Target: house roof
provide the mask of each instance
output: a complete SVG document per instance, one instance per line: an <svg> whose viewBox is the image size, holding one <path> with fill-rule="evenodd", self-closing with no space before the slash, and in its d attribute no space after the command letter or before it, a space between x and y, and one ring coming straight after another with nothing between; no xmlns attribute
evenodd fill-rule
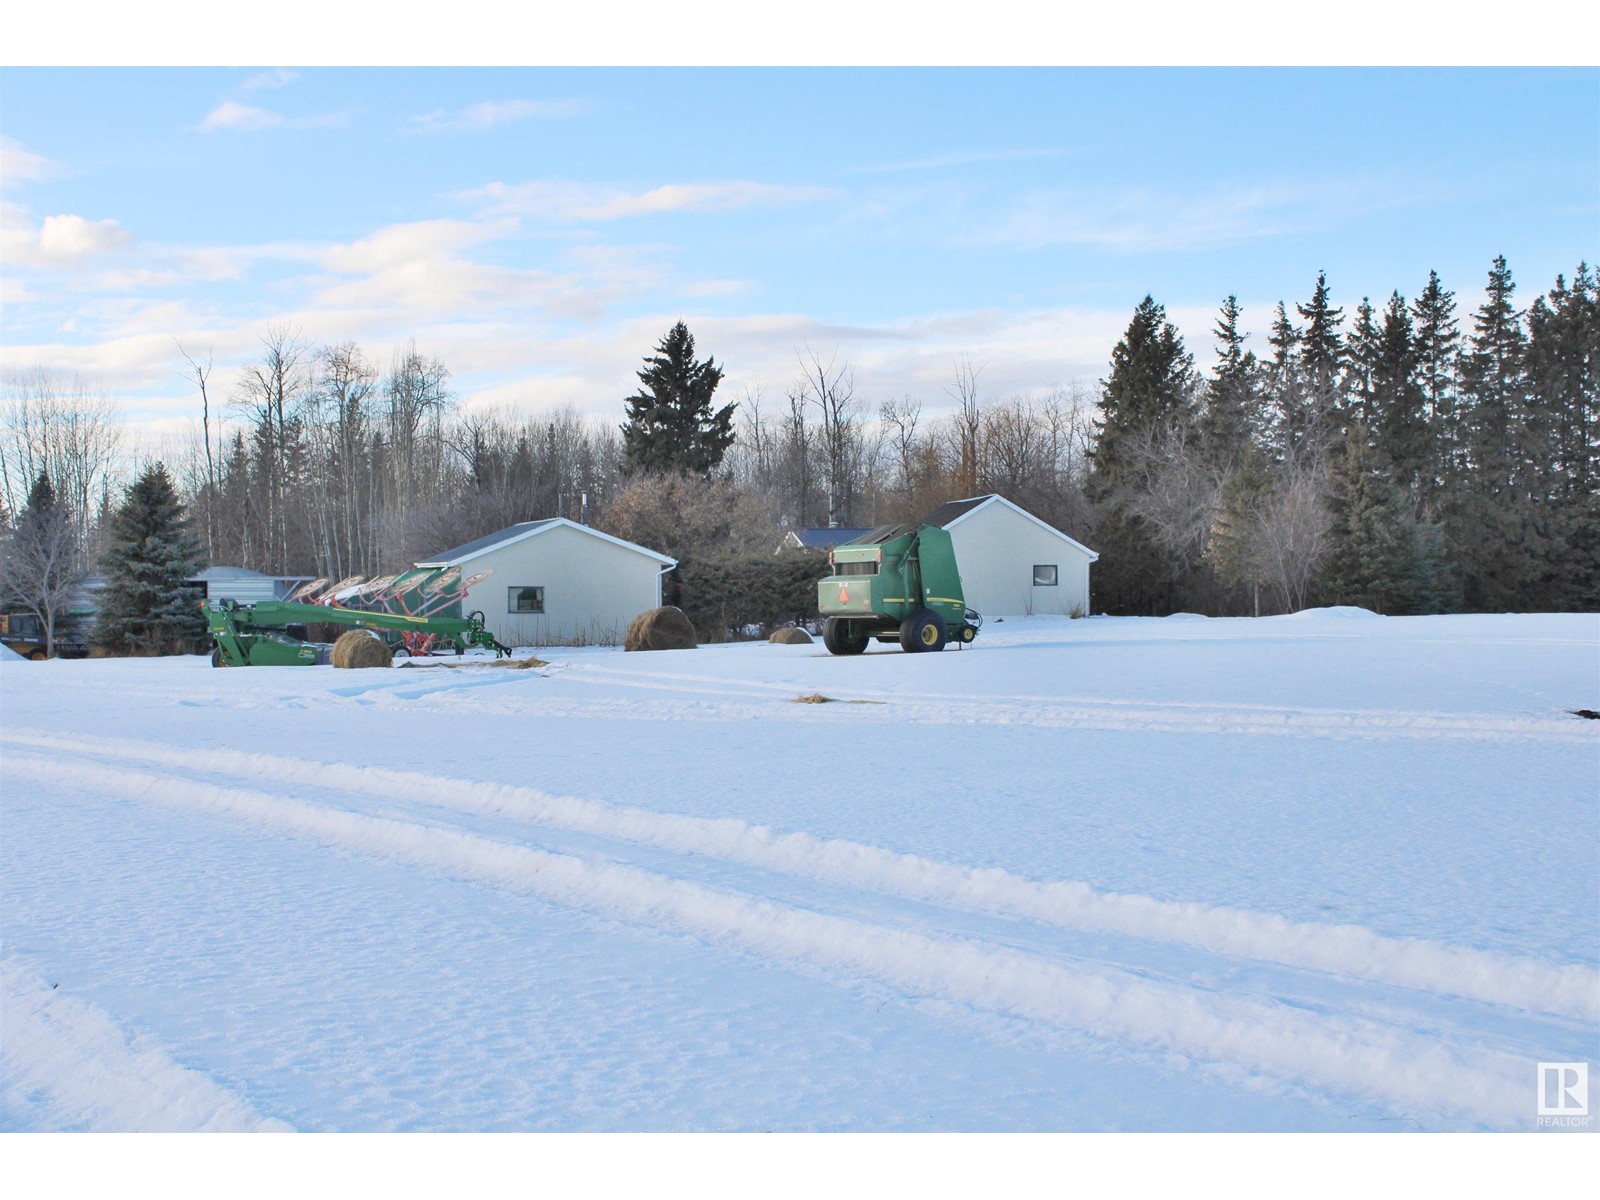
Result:
<svg viewBox="0 0 1600 1200"><path fill-rule="evenodd" d="M789 532L788 537L803 547L814 549L829 549L855 540L865 533L870 532L868 528L821 527L796 529Z"/></svg>
<svg viewBox="0 0 1600 1200"><path fill-rule="evenodd" d="M676 560L643 547L564 518L551 518L519 523L416 562L418 568L455 566L490 552L560 527L567 527L648 557L668 568L677 566Z"/></svg>
<svg viewBox="0 0 1600 1200"><path fill-rule="evenodd" d="M270 578L279 581L308 581L315 577L307 575L282 575L270 576L254 570L235 566L214 565L199 573L188 578L185 582L213 582L236 581L247 579L257 580Z"/></svg>
<svg viewBox="0 0 1600 1200"><path fill-rule="evenodd" d="M997 504L1014 512L1067 542L1090 557L1090 561L1098 561L1098 553L998 494L990 494L945 503L924 517L925 524L939 524L948 530L981 509Z"/></svg>

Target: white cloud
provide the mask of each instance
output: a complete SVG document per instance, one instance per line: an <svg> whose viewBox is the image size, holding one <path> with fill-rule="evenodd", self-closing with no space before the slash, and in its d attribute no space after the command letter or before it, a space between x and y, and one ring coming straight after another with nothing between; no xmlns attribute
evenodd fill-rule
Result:
<svg viewBox="0 0 1600 1200"><path fill-rule="evenodd" d="M250 130L280 126L284 122L281 114L229 100L221 103L201 121L199 128L207 132L221 129Z"/></svg>
<svg viewBox="0 0 1600 1200"><path fill-rule="evenodd" d="M301 117L286 117L274 111L229 100L225 100L216 106L196 127L202 132L231 131L251 131L274 128L296 129L342 126L348 123L348 113L315 114Z"/></svg>
<svg viewBox="0 0 1600 1200"><path fill-rule="evenodd" d="M1411 198L1361 180L1324 180L1217 187L1180 192L1146 189L1078 188L1024 193L1007 214L990 223L978 240L1029 249L1075 244L1131 253L1202 250L1329 227L1356 214L1409 203Z"/></svg>
<svg viewBox="0 0 1600 1200"><path fill-rule="evenodd" d="M328 269L343 274L369 273L428 258L444 256L451 252L505 236L515 230L515 223L510 221L474 222L451 219L438 219L387 226L358 241L334 246L325 253L323 260Z"/></svg>
<svg viewBox="0 0 1600 1200"><path fill-rule="evenodd" d="M580 116L592 111L592 105L587 101L577 99L533 100L481 101L458 110L438 110L409 118L405 125L406 131L412 133L441 133L481 131L512 122L533 119L556 119Z"/></svg>
<svg viewBox="0 0 1600 1200"><path fill-rule="evenodd" d="M71 267L86 265L96 259L131 248L134 240L131 233L114 220L90 220L74 214L50 215L35 227L25 208L8 204L0 212L0 251L8 265L34 268Z"/></svg>
<svg viewBox="0 0 1600 1200"><path fill-rule="evenodd" d="M527 308L554 317L596 321L619 298L662 285L656 272L639 261L639 254L606 247L582 247L569 254L569 268L561 271L496 265L467 259L460 252L516 233L516 220L506 218L482 223L445 219L390 226L356 242L333 247L322 256L323 265L332 273L351 278L326 282L314 299L322 307L348 306L408 313L430 322L470 312L479 316L509 307Z"/></svg>
<svg viewBox="0 0 1600 1200"><path fill-rule="evenodd" d="M49 258L60 260L76 260L109 253L128 247L132 241L132 235L114 220L108 219L93 221L71 214L46 216L40 231L39 244L41 252Z"/></svg>
<svg viewBox="0 0 1600 1200"><path fill-rule="evenodd" d="M564 182L531 182L512 186L499 182L458 194L458 198L470 202L486 202L485 213L530 216L558 222L583 222L606 221L675 211L708 213L733 211L747 208L781 206L827 200L838 194L832 189L812 186L777 185L747 181L727 181L693 184L667 184L642 192L629 192L619 188Z"/></svg>
<svg viewBox="0 0 1600 1200"><path fill-rule="evenodd" d="M241 89L248 90L281 88L300 79L299 72L285 68L276 68L248 77L239 85Z"/></svg>
<svg viewBox="0 0 1600 1200"><path fill-rule="evenodd" d="M59 165L41 155L27 149L21 142L0 134L0 186L8 187L21 182L38 182L52 178L60 173Z"/></svg>

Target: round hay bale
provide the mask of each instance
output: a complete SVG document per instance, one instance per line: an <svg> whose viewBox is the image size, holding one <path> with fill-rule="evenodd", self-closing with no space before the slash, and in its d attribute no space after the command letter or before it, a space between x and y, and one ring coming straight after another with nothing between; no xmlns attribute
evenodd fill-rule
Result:
<svg viewBox="0 0 1600 1200"><path fill-rule="evenodd" d="M811 644L814 640L808 632L796 626L787 626L777 630L770 636L769 642L779 644Z"/></svg>
<svg viewBox="0 0 1600 1200"><path fill-rule="evenodd" d="M636 617L629 626L624 645L626 651L684 649L697 648L697 636L692 624L684 613L676 607L667 606L647 610Z"/></svg>
<svg viewBox="0 0 1600 1200"><path fill-rule="evenodd" d="M333 667L354 669L380 667L387 668L392 666L393 655L388 646L370 630L354 629L341 634L334 644L330 655Z"/></svg>

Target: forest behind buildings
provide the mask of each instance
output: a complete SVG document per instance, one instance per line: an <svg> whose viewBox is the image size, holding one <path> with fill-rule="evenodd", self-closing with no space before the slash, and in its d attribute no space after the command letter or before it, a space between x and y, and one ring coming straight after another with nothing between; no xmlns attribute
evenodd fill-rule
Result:
<svg viewBox="0 0 1600 1200"><path fill-rule="evenodd" d="M1264 328L1247 329L1236 297L1222 300L1210 329L1177 329L1152 296L1137 304L1099 379L1050 382L1022 394L990 394L983 360L952 346L948 382L933 395L854 367L845 352L798 346L792 378L730 386L727 365L681 321L639 352L640 389L631 397L574 396L568 407L528 414L462 404L448 364L417 343L384 362L359 344L320 342L314 330L271 326L238 382L219 395L206 347L174 344L174 365L194 391L193 436L137 450L116 397L91 390L52 364L7 365L0 433L5 602L49 606L116 556L111 532L137 481L161 459L203 560L284 576L378 576L518 521L563 515L685 561L722 566L699 585L737 592L742 561L770 560L787 529L913 521L947 500L997 492L1099 552L1092 578L1094 613L1250 615L1350 604L1386 614L1600 609L1600 296L1587 263L1526 299L1504 259L1493 260L1482 304L1467 312L1437 273L1384 297L1343 300L1320 274L1304 299L1279 302ZM40 511L39 482L48 481L50 515Z"/></svg>

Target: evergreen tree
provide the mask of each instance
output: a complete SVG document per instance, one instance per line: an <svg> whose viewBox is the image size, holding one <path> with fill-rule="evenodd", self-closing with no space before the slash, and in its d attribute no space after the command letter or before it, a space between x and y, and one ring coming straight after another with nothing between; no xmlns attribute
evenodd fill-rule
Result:
<svg viewBox="0 0 1600 1200"><path fill-rule="evenodd" d="M1364 427L1357 423L1352 426L1333 462L1331 549L1322 582L1324 590L1336 604L1354 605L1392 616L1414 611L1420 596L1415 524L1410 518L1406 498L1390 481Z"/></svg>
<svg viewBox="0 0 1600 1200"><path fill-rule="evenodd" d="M1207 541L1205 557L1220 581L1228 587L1249 592L1251 615L1260 616L1260 591L1267 581L1267 569L1262 546L1262 516L1271 492L1272 483L1260 452L1248 444L1222 486L1216 518Z"/></svg>
<svg viewBox="0 0 1600 1200"><path fill-rule="evenodd" d="M1279 459L1288 457L1296 447L1300 432L1307 424L1305 386L1300 354L1301 332L1289 319L1285 303L1279 301L1268 340L1274 354L1268 371L1271 439Z"/></svg>
<svg viewBox="0 0 1600 1200"><path fill-rule="evenodd" d="M1191 414L1195 386L1193 362L1174 326L1167 320L1164 308L1147 295L1139 304L1127 330L1113 351L1111 375L1102 384L1090 483L1094 499L1104 499L1126 481L1131 447L1142 437Z"/></svg>
<svg viewBox="0 0 1600 1200"><path fill-rule="evenodd" d="M1560 275L1547 297L1537 298L1528 313L1527 375L1531 414L1523 436L1532 448L1526 470L1534 502L1542 507L1552 550L1541 586L1541 607L1561 609L1589 609L1600 606L1600 472L1596 472L1600 444L1600 310L1594 281L1585 262L1581 263L1570 287Z"/></svg>
<svg viewBox="0 0 1600 1200"><path fill-rule="evenodd" d="M1347 366L1343 391L1347 416L1346 425L1357 420L1371 429L1377 424L1373 405L1373 373L1380 351L1380 331L1374 319L1375 314L1369 298L1364 297L1357 310L1356 322L1347 345Z"/></svg>
<svg viewBox="0 0 1600 1200"><path fill-rule="evenodd" d="M1517 454L1515 426L1525 402L1525 372L1526 340L1521 318L1514 305L1515 286L1504 256L1497 256L1491 268L1485 301L1474 318L1474 333L1461 369L1468 407L1467 422L1472 464L1481 486L1496 497L1513 487Z"/></svg>
<svg viewBox="0 0 1600 1200"><path fill-rule="evenodd" d="M1102 555L1099 581L1100 607L1107 612L1141 612L1170 611L1177 581L1170 555L1162 552L1145 524L1128 506L1142 452L1161 432L1183 425L1193 417L1195 384L1193 362L1174 326L1166 320L1164 308L1147 295L1139 304L1125 334L1113 350L1111 375L1103 382L1090 477L1086 489L1091 500L1102 507L1097 534Z"/></svg>
<svg viewBox="0 0 1600 1200"><path fill-rule="evenodd" d="M1309 304L1295 306L1306 322L1301 339L1301 365L1305 382L1305 413L1301 427L1295 430L1296 440L1305 437L1328 437L1338 426L1342 399L1340 387L1345 357L1340 327L1343 319L1343 309L1332 305L1324 271L1319 273L1313 296Z"/></svg>
<svg viewBox="0 0 1600 1200"><path fill-rule="evenodd" d="M204 556L164 466L158 462L140 474L111 522L110 541L102 566L106 582L101 594L94 643L113 653L179 653L204 639L207 627L197 593L184 582L204 566Z"/></svg>
<svg viewBox="0 0 1600 1200"><path fill-rule="evenodd" d="M1426 398L1417 372L1417 356L1410 316L1403 297L1395 291L1387 305L1372 367L1372 406L1375 423L1373 433L1393 483L1411 499L1414 511L1422 505L1424 477L1431 477L1432 450L1425 410Z"/></svg>
<svg viewBox="0 0 1600 1200"><path fill-rule="evenodd" d="M1231 294L1225 300L1214 332L1217 340L1217 361L1206 389L1200 428L1208 460L1224 470L1247 450L1260 422L1259 368L1253 353L1242 349L1247 335L1239 330L1238 321L1241 311L1236 296Z"/></svg>
<svg viewBox="0 0 1600 1200"><path fill-rule="evenodd" d="M1515 286L1503 255L1493 261L1484 302L1473 318L1474 331L1460 366L1463 422L1469 473L1460 492L1452 498L1447 526L1451 555L1461 574L1465 605L1477 610L1506 611L1538 606L1537 585L1548 549L1548 536L1538 520L1524 482L1522 432L1527 410L1527 341L1521 317L1514 305Z"/></svg>
<svg viewBox="0 0 1600 1200"><path fill-rule="evenodd" d="M701 363L694 359L695 341L681 320L666 334L638 376L644 387L626 401L628 420L621 428L626 466L630 471L659 472L673 471L683 475L707 476L716 468L735 439L731 421L737 404L730 404L714 412L710 401L724 373L710 358Z"/></svg>
<svg viewBox="0 0 1600 1200"><path fill-rule="evenodd" d="M1456 363L1459 340L1454 294L1443 288L1436 271L1431 273L1426 287L1412 306L1419 382L1422 386L1434 453L1427 501L1437 509L1457 487L1466 470L1456 382Z"/></svg>

